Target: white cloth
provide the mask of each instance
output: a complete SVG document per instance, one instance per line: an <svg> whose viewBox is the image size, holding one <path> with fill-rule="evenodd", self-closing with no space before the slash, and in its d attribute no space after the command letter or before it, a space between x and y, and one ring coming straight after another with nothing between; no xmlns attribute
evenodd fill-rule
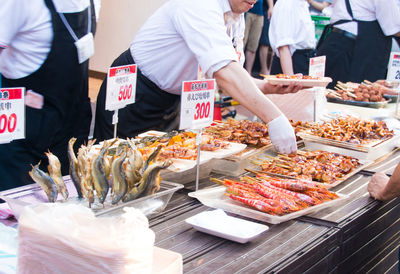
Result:
<svg viewBox="0 0 400 274"><path fill-rule="evenodd" d="M8 78L13 79L24 77L29 75L39 69L49 54L53 36L51 19L51 15L45 4L44 0L30 0L28 5L25 0L0 0L0 47L4 49L0 52L0 73ZM66 13L82 11L89 6L91 0L52 0L58 12ZM98 14L101 0L95 0L96 19Z"/></svg>
<svg viewBox="0 0 400 274"><path fill-rule="evenodd" d="M400 31L400 9L398 0L350 0L350 3L354 18L363 21L372 21L377 20L385 35L392 35ZM344 19L351 20L351 17L346 8L345 0L336 0L333 5L333 11L331 17L331 24L339 20ZM336 27L349 32L357 36L357 22L350 22L348 23L340 24L334 26Z"/></svg>
<svg viewBox="0 0 400 274"><path fill-rule="evenodd" d="M279 58L278 48L284 46L288 45L292 55L297 49L312 49L316 47L315 31L315 27L310 15L308 3L304 0L284 0L276 2L270 22L269 35L270 45Z"/></svg>
<svg viewBox="0 0 400 274"><path fill-rule="evenodd" d="M199 65L207 77L212 77L213 73L233 61L238 61L238 57L232 45L233 40L240 42L244 35L244 15L226 16L228 27L225 23L224 14L231 14L231 8L228 0L170 0L157 10L144 24L133 39L130 49L132 56L142 73L160 88L170 93L180 94L182 81L196 79Z"/></svg>

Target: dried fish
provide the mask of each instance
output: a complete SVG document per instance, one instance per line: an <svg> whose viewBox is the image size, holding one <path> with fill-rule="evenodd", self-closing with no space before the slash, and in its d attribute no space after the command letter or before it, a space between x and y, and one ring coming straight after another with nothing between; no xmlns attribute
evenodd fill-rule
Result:
<svg viewBox="0 0 400 274"><path fill-rule="evenodd" d="M41 186L41 187L47 196L50 203L51 202L55 202L57 198L58 193L57 188L57 186L53 179L45 172L39 169L40 161L38 164L34 166L32 165L32 169L33 170L29 171L29 174L34 181Z"/></svg>
<svg viewBox="0 0 400 274"><path fill-rule="evenodd" d="M57 156L56 156L52 153L49 151L45 153L49 161L48 170L50 176L56 184L58 192L62 194L64 201L68 199L69 194L61 174L61 164Z"/></svg>

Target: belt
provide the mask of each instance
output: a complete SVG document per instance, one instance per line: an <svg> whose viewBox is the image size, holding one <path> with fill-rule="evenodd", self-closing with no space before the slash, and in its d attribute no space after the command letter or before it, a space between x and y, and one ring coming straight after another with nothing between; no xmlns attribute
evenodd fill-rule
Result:
<svg viewBox="0 0 400 274"><path fill-rule="evenodd" d="M333 32L343 35L343 36L351 39L354 40L357 38L357 35L355 35L347 31L337 28L333 27L332 29L332 33Z"/></svg>

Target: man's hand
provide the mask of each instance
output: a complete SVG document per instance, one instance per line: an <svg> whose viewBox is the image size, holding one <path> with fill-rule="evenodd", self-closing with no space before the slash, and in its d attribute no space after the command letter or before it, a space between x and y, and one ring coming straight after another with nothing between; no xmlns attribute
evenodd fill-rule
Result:
<svg viewBox="0 0 400 274"><path fill-rule="evenodd" d="M301 84L295 83L291 83L291 84L287 86L283 86L282 84L277 85L273 85L268 82L268 80L263 80L263 82L259 85L258 85L261 91L265 94L280 94L295 93L304 88L303 87Z"/></svg>
<svg viewBox="0 0 400 274"><path fill-rule="evenodd" d="M367 188L369 193L370 193L370 196L378 200L384 201L385 200L384 195L384 190L389 180L389 177L382 173L378 172L377 173L373 175L369 183Z"/></svg>

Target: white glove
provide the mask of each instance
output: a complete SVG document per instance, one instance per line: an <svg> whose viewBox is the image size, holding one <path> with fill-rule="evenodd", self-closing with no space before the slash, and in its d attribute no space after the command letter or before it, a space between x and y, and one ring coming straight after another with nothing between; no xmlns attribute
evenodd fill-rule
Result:
<svg viewBox="0 0 400 274"><path fill-rule="evenodd" d="M268 123L268 128L269 136L274 146L277 151L286 154L295 153L297 150L296 138L295 135L294 130L287 118L283 115L281 115Z"/></svg>

